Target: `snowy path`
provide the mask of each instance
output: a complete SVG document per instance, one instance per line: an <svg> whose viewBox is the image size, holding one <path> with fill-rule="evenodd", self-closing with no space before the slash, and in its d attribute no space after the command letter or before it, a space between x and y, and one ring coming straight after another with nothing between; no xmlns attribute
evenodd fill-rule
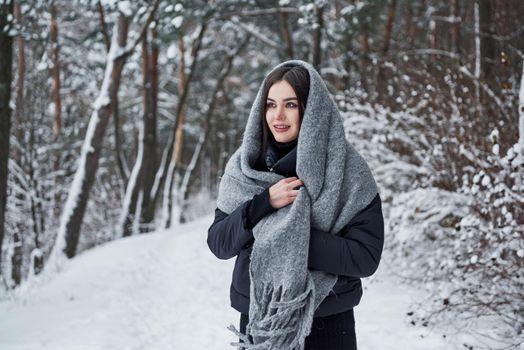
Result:
<svg viewBox="0 0 524 350"><path fill-rule="evenodd" d="M210 216L171 231L133 237L109 243L80 255L72 261L64 271L43 285L18 294L10 301L0 302L0 349L7 350L37 349L68 350L117 349L121 350L142 349L176 350L197 349L236 349L228 344L238 340L226 327L233 322L238 328L239 314L229 306L229 288L234 259L223 261L213 256L206 244L207 228L212 221ZM359 350L416 349L454 349L436 332L428 335L428 329L410 326L405 318L411 298L417 298L417 291L396 284L387 269L387 262L383 260L377 273L364 281L364 294L360 305L355 308L356 327Z"/></svg>

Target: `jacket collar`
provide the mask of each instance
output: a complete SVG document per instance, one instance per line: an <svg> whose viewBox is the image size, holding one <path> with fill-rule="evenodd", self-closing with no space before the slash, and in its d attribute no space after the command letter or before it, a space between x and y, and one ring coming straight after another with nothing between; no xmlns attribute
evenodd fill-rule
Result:
<svg viewBox="0 0 524 350"><path fill-rule="evenodd" d="M268 149L266 155L266 163L268 170L276 172L286 177L297 176L296 171L297 149L298 140L283 144L275 142L271 137L268 144Z"/></svg>

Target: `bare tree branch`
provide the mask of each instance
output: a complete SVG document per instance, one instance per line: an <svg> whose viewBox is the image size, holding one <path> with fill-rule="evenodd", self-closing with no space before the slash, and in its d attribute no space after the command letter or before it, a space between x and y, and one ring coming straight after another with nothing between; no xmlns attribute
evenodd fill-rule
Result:
<svg viewBox="0 0 524 350"><path fill-rule="evenodd" d="M109 51L110 47L110 40L109 35L107 30L107 26L105 21L105 17L103 7L101 3L101 0L99 0L97 5L100 18L101 27L101 31L103 35L106 48L107 52Z"/></svg>
<svg viewBox="0 0 524 350"><path fill-rule="evenodd" d="M282 46L278 43L263 35L260 30L259 30L253 26L248 25L240 22L237 18L231 18L230 22L242 29L251 35L264 43L269 46L278 50L282 50Z"/></svg>

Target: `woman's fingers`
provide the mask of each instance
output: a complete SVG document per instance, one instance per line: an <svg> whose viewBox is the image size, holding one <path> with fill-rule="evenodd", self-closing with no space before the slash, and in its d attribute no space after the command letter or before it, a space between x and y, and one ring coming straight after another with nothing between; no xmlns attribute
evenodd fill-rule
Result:
<svg viewBox="0 0 524 350"><path fill-rule="evenodd" d="M303 185L303 184L302 180L298 179L293 181L289 183L288 184L288 188L293 189L299 186Z"/></svg>
<svg viewBox="0 0 524 350"><path fill-rule="evenodd" d="M291 190L288 192L290 196L296 197L298 195L299 191L300 190Z"/></svg>
<svg viewBox="0 0 524 350"><path fill-rule="evenodd" d="M293 176L294 177L285 178L281 180L277 183L270 187L270 204L276 208L280 208L293 202L298 195L299 191L298 189L296 190L293 188L297 188L303 184L302 180L298 179L297 177Z"/></svg>
<svg viewBox="0 0 524 350"><path fill-rule="evenodd" d="M299 178L296 177L294 176L292 177L284 178L283 180L288 183L293 181Z"/></svg>

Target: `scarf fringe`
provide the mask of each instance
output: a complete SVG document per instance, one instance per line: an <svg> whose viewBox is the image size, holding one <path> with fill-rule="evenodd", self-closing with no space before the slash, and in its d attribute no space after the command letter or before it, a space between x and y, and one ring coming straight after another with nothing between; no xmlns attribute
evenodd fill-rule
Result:
<svg viewBox="0 0 524 350"><path fill-rule="evenodd" d="M302 350L304 347L305 339L310 332L313 320L314 308L314 284L310 275L308 275L306 290L290 300L283 300L284 296L282 295L283 287L279 286L275 287L269 283L263 284L259 287L262 292L258 299L251 301L254 312L252 314L261 318L257 319L250 319L249 323L246 328L246 334L241 333L231 324L227 329L231 331L243 341L230 343L232 346L236 346L240 349L251 350ZM261 310L264 305L268 308Z"/></svg>

